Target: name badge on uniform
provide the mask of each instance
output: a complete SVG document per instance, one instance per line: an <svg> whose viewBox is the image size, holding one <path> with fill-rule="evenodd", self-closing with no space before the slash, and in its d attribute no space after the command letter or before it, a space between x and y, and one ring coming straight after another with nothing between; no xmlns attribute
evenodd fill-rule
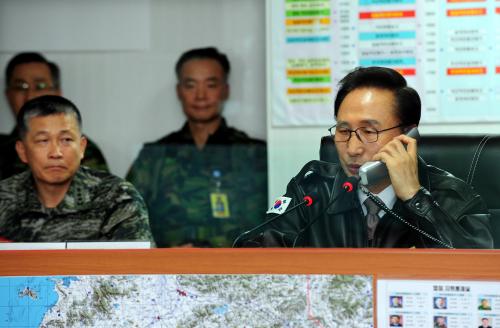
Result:
<svg viewBox="0 0 500 328"><path fill-rule="evenodd" d="M210 200L212 212L212 216L215 218L225 219L230 218L230 214L228 197L226 193L217 192L214 192L210 193Z"/></svg>
<svg viewBox="0 0 500 328"><path fill-rule="evenodd" d="M272 214L270 213L280 214L284 212L287 208L291 202L292 198L282 196L276 199L273 206L265 213L268 214Z"/></svg>

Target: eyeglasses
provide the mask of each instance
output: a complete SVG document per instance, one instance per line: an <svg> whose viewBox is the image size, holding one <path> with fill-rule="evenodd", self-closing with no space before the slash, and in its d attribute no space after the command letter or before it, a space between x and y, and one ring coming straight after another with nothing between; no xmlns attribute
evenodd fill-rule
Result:
<svg viewBox="0 0 500 328"><path fill-rule="evenodd" d="M352 130L346 127L334 125L328 129L332 137L335 142L348 142L351 138L353 132L359 140L364 143L372 143L377 142L380 133L404 126L403 124L399 124L399 125L389 128L381 130L378 130L372 127L360 127L354 130Z"/></svg>
<svg viewBox="0 0 500 328"><path fill-rule="evenodd" d="M33 88L32 87L28 82L22 81L18 81L11 84L10 87L12 89L19 92L25 92L31 89L32 90L37 91L41 91L53 89L53 86L48 83L43 81L37 82L34 83Z"/></svg>

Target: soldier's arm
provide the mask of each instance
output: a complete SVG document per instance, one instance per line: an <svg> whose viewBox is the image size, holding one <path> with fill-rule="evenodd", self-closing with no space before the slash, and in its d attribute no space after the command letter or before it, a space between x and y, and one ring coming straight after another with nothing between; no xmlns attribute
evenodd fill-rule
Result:
<svg viewBox="0 0 500 328"><path fill-rule="evenodd" d="M153 248L155 245L150 226L147 208L141 196L135 188L129 182L122 182L119 188L119 193L109 202L114 202L108 216L107 222L103 227L103 234L108 240L121 241L151 241Z"/></svg>

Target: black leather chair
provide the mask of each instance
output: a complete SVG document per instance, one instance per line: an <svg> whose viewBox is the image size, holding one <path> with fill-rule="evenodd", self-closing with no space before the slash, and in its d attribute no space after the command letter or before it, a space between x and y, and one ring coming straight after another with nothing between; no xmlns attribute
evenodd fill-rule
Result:
<svg viewBox="0 0 500 328"><path fill-rule="evenodd" d="M500 248L500 135L423 135L418 144L418 153L428 164L436 166L445 170L460 178L474 187L477 192L482 196L490 211L492 231L495 242L495 248ZM331 136L326 136L321 139L320 160L331 162L338 162L338 156Z"/></svg>

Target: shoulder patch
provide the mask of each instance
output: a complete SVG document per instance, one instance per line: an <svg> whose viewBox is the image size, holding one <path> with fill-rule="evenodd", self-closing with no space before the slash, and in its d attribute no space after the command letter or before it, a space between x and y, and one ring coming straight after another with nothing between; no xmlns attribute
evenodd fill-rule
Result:
<svg viewBox="0 0 500 328"><path fill-rule="evenodd" d="M273 214L271 213L279 214L283 213L287 208L291 202L292 198L281 196L283 197L278 197L275 201L273 205L266 213L267 214Z"/></svg>

